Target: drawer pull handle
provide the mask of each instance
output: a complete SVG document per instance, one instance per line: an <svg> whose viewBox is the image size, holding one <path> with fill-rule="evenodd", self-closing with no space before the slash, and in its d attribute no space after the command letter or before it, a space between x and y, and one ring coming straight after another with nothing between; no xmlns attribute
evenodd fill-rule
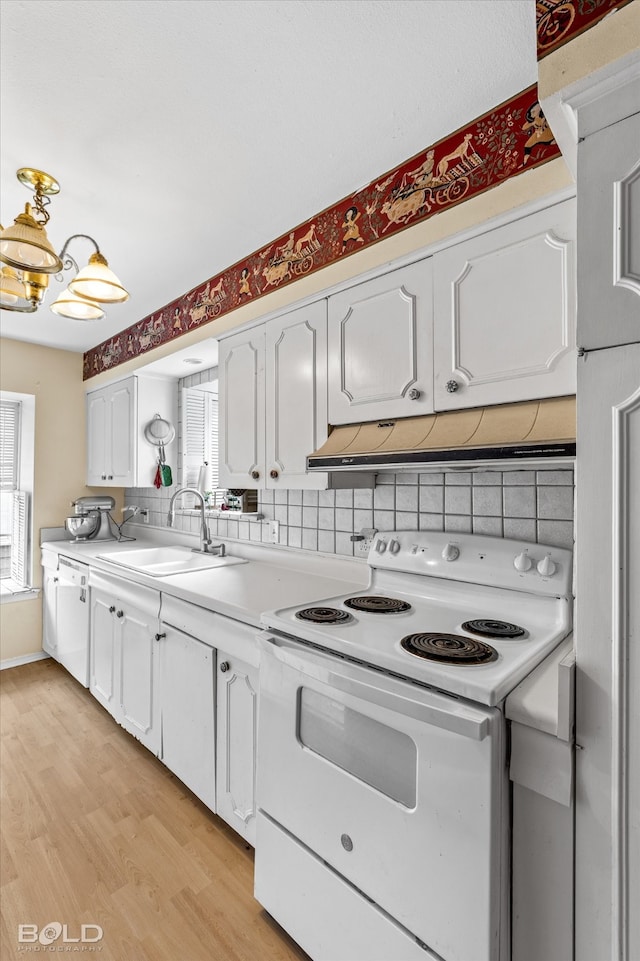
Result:
<svg viewBox="0 0 640 961"><path fill-rule="evenodd" d="M351 852L353 849L353 842L350 836L346 833L341 835L341 843L346 852Z"/></svg>
<svg viewBox="0 0 640 961"><path fill-rule="evenodd" d="M222 661L220 665L220 670L222 673L226 673L229 669L230 666L228 661Z"/></svg>

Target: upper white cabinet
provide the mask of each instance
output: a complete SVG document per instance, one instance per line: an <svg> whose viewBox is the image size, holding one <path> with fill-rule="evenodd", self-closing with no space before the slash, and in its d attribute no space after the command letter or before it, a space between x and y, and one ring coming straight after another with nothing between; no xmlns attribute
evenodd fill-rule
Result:
<svg viewBox="0 0 640 961"><path fill-rule="evenodd" d="M580 250L579 283L581 302L589 303L589 310L580 312L578 331L578 344L586 350L637 342L640 337L640 112L612 125L608 125L578 143L578 223Z"/></svg>
<svg viewBox="0 0 640 961"><path fill-rule="evenodd" d="M151 377L132 376L87 392L87 486L124 487L151 486L157 464L157 450L144 439L144 428L157 412L174 423L177 397L175 387L170 380ZM169 456L172 452L169 445L167 449Z"/></svg>
<svg viewBox="0 0 640 961"><path fill-rule="evenodd" d="M430 258L350 288L330 297L328 303L328 405L329 421L332 425L423 414L433 412L433 361L432 262Z"/></svg>
<svg viewBox="0 0 640 961"><path fill-rule="evenodd" d="M576 365L575 332L576 297L575 262L576 214L575 201L569 200L513 221L441 251L434 256L434 390L436 411L574 394Z"/></svg>
<svg viewBox="0 0 640 961"><path fill-rule="evenodd" d="M306 474L306 457L325 441L327 434L326 388L326 301L322 300L300 308L259 327L232 336L221 341L219 354L220 454L219 469L220 485L229 488L325 488L327 483L326 474Z"/></svg>

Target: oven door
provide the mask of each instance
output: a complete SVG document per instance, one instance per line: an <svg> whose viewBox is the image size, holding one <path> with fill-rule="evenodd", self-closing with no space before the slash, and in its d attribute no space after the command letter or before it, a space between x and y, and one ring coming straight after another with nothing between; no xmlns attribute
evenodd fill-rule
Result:
<svg viewBox="0 0 640 961"><path fill-rule="evenodd" d="M498 961L505 946L501 928L505 923L503 862L506 834L503 720L499 710L473 705L306 646L290 639L267 634L261 636L260 711L258 754L258 807L446 961ZM314 923L322 923L319 904Z"/></svg>

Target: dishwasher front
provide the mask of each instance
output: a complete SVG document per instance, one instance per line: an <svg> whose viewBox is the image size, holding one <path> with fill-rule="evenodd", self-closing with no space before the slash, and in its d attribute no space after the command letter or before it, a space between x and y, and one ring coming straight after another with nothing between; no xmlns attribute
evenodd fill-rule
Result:
<svg viewBox="0 0 640 961"><path fill-rule="evenodd" d="M60 555L58 568L57 613L57 651L55 655L60 663L86 688L89 684L89 635L88 566Z"/></svg>

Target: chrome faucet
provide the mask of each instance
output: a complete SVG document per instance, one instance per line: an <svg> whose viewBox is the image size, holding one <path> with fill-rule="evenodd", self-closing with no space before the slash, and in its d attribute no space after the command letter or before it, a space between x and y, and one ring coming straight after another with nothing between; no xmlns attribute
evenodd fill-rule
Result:
<svg viewBox="0 0 640 961"><path fill-rule="evenodd" d="M175 510L174 505L177 498L184 493L192 494L199 498L201 514L201 523L200 546L198 549L192 549L197 552L216 554L224 558L225 554L225 546L221 543L213 545L212 543L205 515L205 503L203 495L197 488L186 487L178 490L173 494L170 503L167 518L167 527L173 527Z"/></svg>

